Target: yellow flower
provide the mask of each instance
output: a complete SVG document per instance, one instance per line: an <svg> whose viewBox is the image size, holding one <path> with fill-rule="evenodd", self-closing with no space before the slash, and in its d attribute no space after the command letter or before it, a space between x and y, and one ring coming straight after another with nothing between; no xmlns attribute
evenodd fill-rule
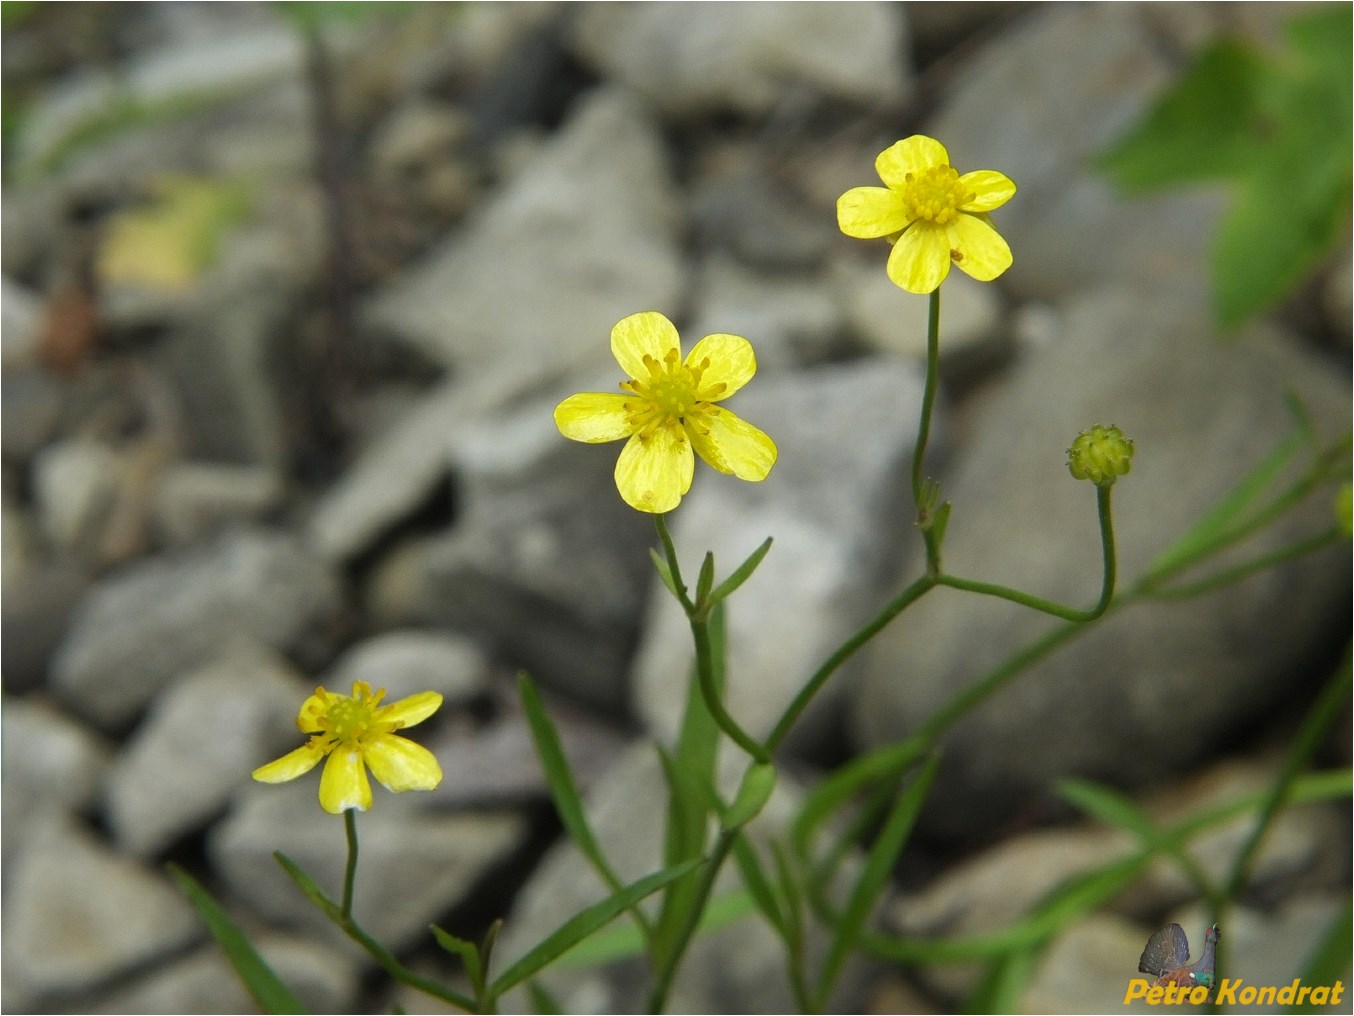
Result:
<svg viewBox="0 0 1354 1016"><path fill-rule="evenodd" d="M856 187L838 198L838 219L841 230L849 236L867 239L886 237L894 246L887 265L888 276L898 286L917 295L936 290L946 278L951 262L978 281L990 281L1003 273L1013 262L1009 247L985 214L1001 206L1016 193L1016 185L1003 174L986 169L960 175L949 163L948 151L937 140L917 134L891 146L876 158L876 168L886 187Z"/></svg>
<svg viewBox="0 0 1354 1016"><path fill-rule="evenodd" d="M707 334L682 361L678 331L667 318L657 312L644 312L624 318L611 330L612 353L632 380L619 383L625 393L585 393L572 396L558 405L553 416L563 436L593 444L628 438L615 468L615 481L623 499L636 510L661 514L675 508L692 483L695 450L713 468L754 482L766 478L777 458L777 447L765 433L715 403L730 397L753 377L756 367L754 352L748 340L731 334Z"/></svg>
<svg viewBox="0 0 1354 1016"><path fill-rule="evenodd" d="M275 761L254 770L253 779L268 783L286 782L311 770L322 758L328 757L320 782L319 797L323 809L335 815L353 807L363 812L372 805L372 793L365 771L368 766L378 781L393 792L434 789L442 779L442 771L431 751L393 732L418 724L439 708L443 697L435 692L422 692L389 705L380 705L385 689L373 693L369 683L357 681L351 697L326 691L322 686L303 703L296 721L301 732L311 735L308 743Z"/></svg>

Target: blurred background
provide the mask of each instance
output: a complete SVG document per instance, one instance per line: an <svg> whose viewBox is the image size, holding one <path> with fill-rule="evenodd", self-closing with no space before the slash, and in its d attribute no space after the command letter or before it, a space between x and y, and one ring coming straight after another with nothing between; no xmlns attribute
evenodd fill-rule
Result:
<svg viewBox="0 0 1354 1016"><path fill-rule="evenodd" d="M943 289L940 398L930 473L953 503L946 567L1079 605L1093 602L1101 576L1093 495L1066 475L1065 449L1080 429L1113 422L1138 443L1133 472L1115 489L1121 572L1128 583L1294 430L1293 396L1323 441L1348 431L1351 327L1347 4L735 3L3 4L3 1007L10 1012L237 1012L252 1006L163 869L174 860L205 881L315 1011L434 1011L335 939L270 857L279 848L335 889L345 854L340 822L317 807L315 776L278 787L251 784L249 770L297 745L294 712L314 685L441 691L447 705L416 732L447 774L435 793L377 796L363 827L356 915L417 970L457 976L425 934L432 920L467 938L506 915L505 961L604 892L563 843L514 693L519 668L543 687L607 847L634 877L657 866L659 772L650 741L673 736L685 696L690 637L648 561L652 522L621 503L611 477L618 448L565 442L550 413L568 393L615 388L609 328L640 309L666 313L689 344L713 330L746 335L758 351L758 377L730 406L776 439L781 459L765 484L747 485L702 466L672 525L691 574L707 548L727 571L770 535L776 545L730 609L730 711L763 735L820 660L924 566L906 482L921 396L927 303L886 278L887 245L841 236L834 201L851 186L877 185L874 156L912 132L941 139L959 171L999 169L1020 189L993 217L1016 262L991 285L954 273ZM1004 927L1067 876L1118 856L1124 835L1078 820L1054 792L1065 776L1105 781L1163 821L1272 784L1295 730L1349 644L1348 543L1190 600L1130 607L1032 668L951 732L937 783L879 919L888 930L950 936ZM837 677L787 745L784 814L829 768L905 735L1054 622L1004 603L940 589L906 614ZM1349 801L1288 810L1265 846L1234 920L1232 961L1249 983L1287 982L1350 896ZM1189 884L1165 865L1051 945L1021 998L1027 1012L1117 1009L1147 935L1167 918L1204 930ZM676 1011L789 1012L776 944L752 916L699 943L672 1003ZM837 1004L848 1011L946 1012L974 987L980 967L908 968L862 961ZM550 981L568 1011L638 1011L640 968L627 961ZM1249 542L1239 561L1330 528L1335 494L1328 485ZM1201 864L1225 866L1250 827L1224 826L1200 847ZM1350 766L1348 705L1317 763Z"/></svg>

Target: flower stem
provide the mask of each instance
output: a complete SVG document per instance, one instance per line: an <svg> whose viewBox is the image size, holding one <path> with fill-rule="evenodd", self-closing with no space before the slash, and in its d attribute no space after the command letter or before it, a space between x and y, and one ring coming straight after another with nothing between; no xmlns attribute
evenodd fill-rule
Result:
<svg viewBox="0 0 1354 1016"><path fill-rule="evenodd" d="M924 463L938 386L939 358L940 286L929 295L926 365L922 407L919 420L918 433L911 466L911 481L914 504L917 512L917 524L922 533L926 549L928 574L937 575L941 570L940 556L941 552L939 535L934 528L935 514L940 505L929 503L938 500L939 489L932 485L933 498L928 498L927 486L923 479Z"/></svg>
<svg viewBox="0 0 1354 1016"><path fill-rule="evenodd" d="M664 959L655 981L647 1011L653 1013L663 1013L677 970L706 909L706 904L722 866L732 848L736 838L740 833L740 829L726 829L721 831L710 854L701 870L701 876L695 896L687 910L685 919Z"/></svg>
<svg viewBox="0 0 1354 1016"><path fill-rule="evenodd" d="M770 762L770 752L739 726L725 708L714 680L713 660L707 618L703 616L690 616L690 624L696 647L698 681L705 703L717 725L728 736L758 763Z"/></svg>
<svg viewBox="0 0 1354 1016"><path fill-rule="evenodd" d="M344 809L345 826L348 850L348 856L345 873L341 909L342 916L348 920L351 916L356 868L359 850L356 826L356 808Z"/></svg>
<svg viewBox="0 0 1354 1016"><path fill-rule="evenodd" d="M890 602L875 617L846 640L815 672L782 715L765 743L765 750L769 753L776 749L825 682L847 659L905 609L936 585L938 580L930 575L925 575L915 581Z"/></svg>
<svg viewBox="0 0 1354 1016"><path fill-rule="evenodd" d="M1097 604L1086 610L1069 607L1041 597L1000 585L965 579L951 575L937 575L934 581L938 584L977 593L1002 598L1069 621L1084 622L1097 619L1104 614L1113 597L1117 571L1111 500L1111 485L1096 486L1102 549L1103 573L1101 592Z"/></svg>

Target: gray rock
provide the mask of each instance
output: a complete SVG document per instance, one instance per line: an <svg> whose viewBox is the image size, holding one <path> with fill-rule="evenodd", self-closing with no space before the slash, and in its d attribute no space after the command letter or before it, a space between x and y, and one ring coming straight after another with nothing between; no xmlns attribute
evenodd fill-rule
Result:
<svg viewBox="0 0 1354 1016"><path fill-rule="evenodd" d="M618 319L639 309L673 307L681 291L682 275L677 241L678 211L661 141L650 117L633 98L618 90L604 89L585 97L560 130L492 202L421 262L381 288L366 306L369 325L415 346L431 358L478 377L489 364L513 364L520 375L541 378L592 359Z"/></svg>
<svg viewBox="0 0 1354 1016"><path fill-rule="evenodd" d="M63 408L63 390L61 385L44 371L7 367L0 378L0 447L6 460L21 461L28 459L51 440L57 431Z"/></svg>
<svg viewBox="0 0 1354 1016"><path fill-rule="evenodd" d="M20 850L30 829L37 827L39 813L49 810L73 813L83 811L92 805L112 752L102 739L43 700L31 697L6 699L3 716L3 760L4 782L3 809L3 845L6 864Z"/></svg>
<svg viewBox="0 0 1354 1016"><path fill-rule="evenodd" d="M373 688L382 687L387 690L385 701L389 703L422 691L436 691L444 696L444 707L451 708L467 703L488 689L489 662L476 644L465 637L433 631L406 630L389 632L360 642L348 649L331 668L326 676L326 685L330 690L346 694L354 681L367 681Z"/></svg>
<svg viewBox="0 0 1354 1016"><path fill-rule="evenodd" d="M716 255L703 264L695 300L694 322L685 330L691 337L688 346L705 335L718 332L745 336L755 345L759 370L786 369L827 360L840 341L842 311L826 283L814 276L776 275L753 271L729 258Z"/></svg>
<svg viewBox="0 0 1354 1016"><path fill-rule="evenodd" d="M615 491L613 476L617 448L580 446L561 437L551 418L554 405L573 390L602 390L618 380L614 368L605 383L561 386L547 397L523 402L460 431L456 456L457 489L463 504L462 516L448 533L426 539L386 558L374 579L372 597L382 623L446 625L486 641L499 658L527 668L543 684L568 691L579 699L615 710L627 699L624 679L650 563L646 552L653 539L652 521L626 506Z"/></svg>
<svg viewBox="0 0 1354 1016"><path fill-rule="evenodd" d="M1025 297L1060 298L1109 280L1140 283L1154 295L1204 292L1210 238L1225 196L1217 189L1191 189L1132 199L1121 197L1092 168L1095 155L1128 131L1179 70L1162 45L1161 26L1150 24L1141 7L1129 5L1056 5L1037 8L974 55L947 90L944 102L922 131L945 143L959 172L993 168L1008 175L1020 188L1015 198L993 214L994 223L1013 249L1014 263L1000 285Z"/></svg>
<svg viewBox="0 0 1354 1016"><path fill-rule="evenodd" d="M0 276L0 361L6 374L17 367L32 367L37 360L42 325L43 309L39 296L8 276Z"/></svg>
<svg viewBox="0 0 1354 1016"><path fill-rule="evenodd" d="M1226 347L1213 339L1203 308L1121 288L1092 295L1065 308L1063 339L1031 353L966 423L971 439L944 480L944 493L955 505L945 549L946 568L957 575L1014 585L1067 604L1090 605L1099 589L1100 557L1092 487L1068 478L1063 451L1079 431L1097 422L1116 423L1137 443L1134 469L1114 491L1121 590L1270 451L1292 424L1283 399L1288 388L1301 394L1320 433L1338 431L1348 422L1348 394L1339 378L1287 337L1258 326ZM1204 747L1293 694L1287 681L1329 624L1342 624L1349 565L1338 550L1301 559L1206 597L1126 610L1098 624L970 714L954 729L927 813L932 829L971 834L990 828L1060 776L1079 775L1135 786L1197 760ZM988 597L939 589L916 604L870 644L854 717L863 745L881 745L904 737L955 695L1058 623L1041 613ZM1246 542L1245 559L1328 528L1329 498L1318 497Z"/></svg>
<svg viewBox="0 0 1354 1016"><path fill-rule="evenodd" d="M50 444L36 456L33 466L34 494L40 526L47 539L55 548L68 553L90 540L96 527L107 515L123 472L123 460L116 450L101 442L85 439L75 439Z"/></svg>
<svg viewBox="0 0 1354 1016"><path fill-rule="evenodd" d="M667 112L685 117L731 108L746 114L764 114L775 109L796 86L864 104L896 101L906 96L913 82L902 55L907 51L907 29L901 7L885 4L771 3L717 7L680 3L633 5L611 3L586 6L580 13L572 42L579 53L602 73L638 91Z"/></svg>
<svg viewBox="0 0 1354 1016"><path fill-rule="evenodd" d="M27 692L40 686L46 678L51 657L64 637L73 610L90 585L90 577L69 562L45 560L16 545L24 527L22 517L7 511L4 526L5 552L5 574L0 615L0 658L3 662L4 689L11 694Z"/></svg>
<svg viewBox="0 0 1354 1016"><path fill-rule="evenodd" d="M288 536L262 529L227 534L205 547L186 553L147 559L98 582L81 603L66 638L52 663L51 684L78 712L104 725L117 726L132 720L161 688L190 670L209 662L226 646L239 637L251 638L269 648L297 654L303 664L327 648L340 604L336 577Z"/></svg>
<svg viewBox="0 0 1354 1016"><path fill-rule="evenodd" d="M521 846L527 831L523 816L511 811L446 814L430 809L420 793L392 795L376 784L372 812L357 817L360 851L353 914L366 930L393 951L426 939L428 923L465 898L484 874ZM241 899L273 923L339 932L303 896L272 855L279 850L299 865L334 900L340 899L346 852L343 818L323 812L317 800L318 770L289 784L249 786L240 794L234 814L213 829L207 846L214 865Z"/></svg>
<svg viewBox="0 0 1354 1016"><path fill-rule="evenodd" d="M455 730L436 737L429 745L443 765L444 780L429 796L440 805L450 808L482 807L491 804L539 802L548 795L548 782L524 716L516 713L471 734ZM585 793L597 779L613 768L624 742L621 734L614 728L590 718L585 712L550 706L550 713L577 787Z"/></svg>
<svg viewBox="0 0 1354 1016"><path fill-rule="evenodd" d="M717 580L728 574L770 535L776 541L752 578L728 600L728 708L753 735L766 734L820 662L876 610L886 589L887 560L898 542L893 533L910 530L910 504L904 494L921 398L922 376L915 364L896 359L878 358L758 379L730 400L729 408L773 437L780 455L767 481L751 485L699 465L692 489L674 515L672 530L686 582L693 585L706 549L715 554ZM693 649L686 617L655 577L633 673L637 709L650 728L666 739L679 723ZM846 676L838 673L806 716L791 743L804 750L824 746Z"/></svg>
<svg viewBox="0 0 1354 1016"><path fill-rule="evenodd" d="M925 361L930 301L904 292L889 279L879 258L849 260L842 257L832 264L832 275L844 301L846 318L854 335L871 351L904 355ZM1002 300L995 288L955 272L945 283L941 308L939 352L942 368L947 375L966 366L971 369L999 358L1009 343L1002 324Z"/></svg>
<svg viewBox="0 0 1354 1016"><path fill-rule="evenodd" d="M721 160L733 163L730 167L706 172L709 178L696 181L693 196L695 226L704 244L725 252L748 265L764 270L809 271L820 266L838 234L834 220L783 186L766 166L770 159L759 147L733 148L727 153L720 152Z"/></svg>
<svg viewBox="0 0 1354 1016"><path fill-rule="evenodd" d="M81 1011L93 1013L163 1013L228 1014L254 1011L258 1006L218 946L213 943L181 960L148 973L129 986L81 1000ZM357 1011L360 973L351 961L325 945L281 935L250 936L250 941L308 1012L342 1012Z"/></svg>
<svg viewBox="0 0 1354 1016"><path fill-rule="evenodd" d="M35 830L12 869L7 872L3 951L6 973L7 1010L16 995L32 1003L89 988L170 954L206 934L188 903L162 878L111 852L69 821L52 819Z"/></svg>
<svg viewBox="0 0 1354 1016"><path fill-rule="evenodd" d="M241 466L209 462L180 461L169 464L162 472L154 495L153 518L158 530L169 545L186 545L199 541L228 526L258 520L281 503L284 493L282 480L276 472L264 466Z"/></svg>
<svg viewBox="0 0 1354 1016"><path fill-rule="evenodd" d="M106 786L107 816L114 835L125 852L149 858L224 810L234 791L248 781L250 771L299 745L296 713L313 688L275 656L252 645L227 646L220 658L180 680L157 699L109 772Z"/></svg>
<svg viewBox="0 0 1354 1016"><path fill-rule="evenodd" d="M1096 912L1069 924L1052 942L1042 956L1021 997L1020 1011L1070 1015L1092 1012L1159 1011L1160 1006L1148 1007L1137 1000L1125 1006L1125 997L1131 978L1146 976L1137 972L1138 960L1154 928L1111 914ZM1191 938L1201 933L1202 925L1195 925L1186 931Z"/></svg>

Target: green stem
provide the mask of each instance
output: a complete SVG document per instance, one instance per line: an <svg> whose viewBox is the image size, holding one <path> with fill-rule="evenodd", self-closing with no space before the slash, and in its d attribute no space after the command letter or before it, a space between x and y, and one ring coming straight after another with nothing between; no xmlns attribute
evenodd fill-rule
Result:
<svg viewBox="0 0 1354 1016"><path fill-rule="evenodd" d="M1069 621L1085 622L1097 619L1104 614L1113 597L1117 573L1111 499L1112 486L1097 486L1097 499L1102 548L1103 575L1101 593L1096 604L1087 610L1070 607L1025 592L1000 585L965 579L951 575L939 575L934 579L938 584L971 592L1002 598Z"/></svg>
<svg viewBox="0 0 1354 1016"><path fill-rule="evenodd" d="M701 877L691 904L656 977L647 1012L660 1014L664 1010L677 970L704 913L706 905L716 880L740 830L721 830L713 849L701 872Z"/></svg>
<svg viewBox="0 0 1354 1016"><path fill-rule="evenodd" d="M758 763L770 762L770 752L742 729L725 708L714 680L713 661L707 618L703 616L691 616L689 620L696 648L698 681L705 703L717 725L727 735Z"/></svg>
<svg viewBox="0 0 1354 1016"><path fill-rule="evenodd" d="M356 824L356 809L349 808L344 810L345 826L348 850L348 856L345 871L341 909L342 916L346 919L351 918L357 860L359 851Z"/></svg>
<svg viewBox="0 0 1354 1016"><path fill-rule="evenodd" d="M905 609L936 585L937 579L928 574L916 580L885 606L883 610L864 626L847 639L818 669L804 686L780 718L766 742L766 752L773 753L825 682L846 660Z"/></svg>
<svg viewBox="0 0 1354 1016"><path fill-rule="evenodd" d="M938 575L941 570L941 547L933 526L935 519L931 511L933 506L926 503L926 493L923 478L924 463L938 386L939 364L940 286L929 295L926 367L922 405L916 442L911 467L911 484L918 525L922 534L926 550L928 575Z"/></svg>
<svg viewBox="0 0 1354 1016"><path fill-rule="evenodd" d="M666 516L660 513L654 515L657 532L664 549L664 553L678 598L684 610L690 616L695 612L695 606L689 597L686 586L681 577L680 566L673 541L666 525Z"/></svg>

